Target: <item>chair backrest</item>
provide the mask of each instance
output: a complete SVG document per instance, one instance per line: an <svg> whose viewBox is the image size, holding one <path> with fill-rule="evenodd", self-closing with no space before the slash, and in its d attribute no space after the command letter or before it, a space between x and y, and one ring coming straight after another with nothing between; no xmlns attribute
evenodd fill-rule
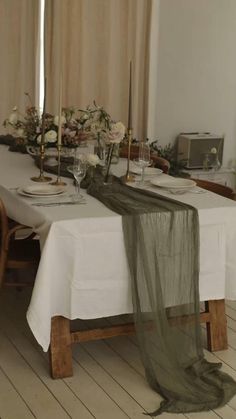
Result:
<svg viewBox="0 0 236 419"><path fill-rule="evenodd" d="M197 186L215 193L227 198L235 200L235 194L232 188L231 188L227 186L210 181L201 179L190 178L196 182Z"/></svg>
<svg viewBox="0 0 236 419"><path fill-rule="evenodd" d="M2 245L4 241L4 237L5 238L8 231L8 220L6 212L5 207L1 199L0 200L0 244Z"/></svg>
<svg viewBox="0 0 236 419"><path fill-rule="evenodd" d="M170 163L165 159L160 157L156 154L155 153L151 153L151 159L153 162L153 166L161 169L164 173L168 173L170 167ZM131 145L131 149L130 154L131 159L135 159L138 158L139 154L139 149L138 145ZM120 157L128 158L128 148L127 146L120 148Z"/></svg>
<svg viewBox="0 0 236 419"><path fill-rule="evenodd" d="M3 279L3 275L5 270L5 266L7 258L7 253L5 247L5 240L8 233L8 220L6 212L5 207L1 199L0 200L0 288Z"/></svg>

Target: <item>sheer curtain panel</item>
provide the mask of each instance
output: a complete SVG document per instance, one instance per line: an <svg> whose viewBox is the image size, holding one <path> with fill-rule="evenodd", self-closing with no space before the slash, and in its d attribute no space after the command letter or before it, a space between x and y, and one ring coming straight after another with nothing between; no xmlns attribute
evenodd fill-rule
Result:
<svg viewBox="0 0 236 419"><path fill-rule="evenodd" d="M134 93L133 97L134 129L134 135L140 138L146 135L147 120L149 58L149 37L151 16L152 0L46 0L46 74L48 81L48 98L47 103L49 111L58 112L59 80L62 71L63 85L63 106L77 106L84 108L95 100L98 105L103 105L113 118L122 121L127 125L128 105L129 61L133 61L133 81Z"/></svg>
<svg viewBox="0 0 236 419"><path fill-rule="evenodd" d="M19 110L23 112L25 108L29 103L27 97L25 97L24 92L28 92L32 99L33 105L35 100L36 66L38 49L39 7L39 0L0 0L0 39L1 61L1 68L0 89L1 93L0 110L0 133L7 133L2 124L3 120L8 116L14 106L17 106Z"/></svg>

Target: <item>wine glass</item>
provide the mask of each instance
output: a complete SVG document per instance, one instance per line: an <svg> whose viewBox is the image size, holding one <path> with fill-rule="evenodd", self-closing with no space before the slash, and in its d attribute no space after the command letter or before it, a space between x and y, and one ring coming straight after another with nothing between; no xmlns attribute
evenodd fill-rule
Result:
<svg viewBox="0 0 236 419"><path fill-rule="evenodd" d="M150 157L150 148L148 144L146 142L142 141L139 145L139 155L138 159L135 160L134 163L141 168L141 176L140 185L143 185L144 183L145 168L149 166L151 164Z"/></svg>
<svg viewBox="0 0 236 419"><path fill-rule="evenodd" d="M77 158L74 158L74 161L72 166L68 166L67 169L70 173L72 173L75 179L75 186L76 190L75 199L76 202L81 200L82 198L83 200L83 196L80 192L80 184L82 180L85 176L87 167L86 162L81 159Z"/></svg>

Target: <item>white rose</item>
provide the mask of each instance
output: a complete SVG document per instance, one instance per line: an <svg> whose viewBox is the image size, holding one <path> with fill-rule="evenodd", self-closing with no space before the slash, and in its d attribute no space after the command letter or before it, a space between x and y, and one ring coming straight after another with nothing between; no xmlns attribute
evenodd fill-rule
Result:
<svg viewBox="0 0 236 419"><path fill-rule="evenodd" d="M94 154L88 154L86 158L88 164L92 166L97 166L95 165L99 164L100 160L98 156Z"/></svg>
<svg viewBox="0 0 236 419"><path fill-rule="evenodd" d="M115 144L119 144L122 140L124 138L125 132L125 127L122 122L117 122L112 125L111 129L108 133L108 134L107 138L109 142Z"/></svg>
<svg viewBox="0 0 236 419"><path fill-rule="evenodd" d="M17 136L20 137L24 137L25 135L24 129L22 128L18 128L16 131Z"/></svg>
<svg viewBox="0 0 236 419"><path fill-rule="evenodd" d="M18 119L18 115L17 111L14 111L10 114L9 119L9 123L13 125L15 125L17 123Z"/></svg>
<svg viewBox="0 0 236 419"><path fill-rule="evenodd" d="M57 114L54 118L54 125L58 126L59 124L59 117ZM66 119L64 115L62 115L61 118L61 125L64 125L66 123Z"/></svg>
<svg viewBox="0 0 236 419"><path fill-rule="evenodd" d="M45 142L53 143L56 142L57 138L57 132L54 130L49 130L45 135Z"/></svg>
<svg viewBox="0 0 236 419"><path fill-rule="evenodd" d="M213 154L217 154L217 149L214 147L213 147L210 152Z"/></svg>

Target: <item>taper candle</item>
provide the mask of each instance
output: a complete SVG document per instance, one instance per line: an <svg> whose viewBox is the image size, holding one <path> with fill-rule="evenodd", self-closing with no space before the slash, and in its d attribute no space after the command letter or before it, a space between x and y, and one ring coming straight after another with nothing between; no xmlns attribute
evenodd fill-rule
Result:
<svg viewBox="0 0 236 419"><path fill-rule="evenodd" d="M61 144L62 130L61 124L62 120L62 75L60 75L59 95L59 110L58 127L58 146L62 145Z"/></svg>
<svg viewBox="0 0 236 419"><path fill-rule="evenodd" d="M45 122L46 106L46 93L47 85L46 76L44 79L44 97L43 106L42 119L42 123L41 140L41 144L44 145L45 141Z"/></svg>
<svg viewBox="0 0 236 419"><path fill-rule="evenodd" d="M128 130L132 129L132 61L130 61L130 71L129 88L129 96L128 113Z"/></svg>
<svg viewBox="0 0 236 419"><path fill-rule="evenodd" d="M40 172L39 176L34 176L30 179L36 182L48 182L52 180L52 178L47 176L44 176L44 169L45 149L45 130L46 110L46 76L44 79L44 96L43 107L42 116L41 133L40 152L39 156L40 158Z"/></svg>

